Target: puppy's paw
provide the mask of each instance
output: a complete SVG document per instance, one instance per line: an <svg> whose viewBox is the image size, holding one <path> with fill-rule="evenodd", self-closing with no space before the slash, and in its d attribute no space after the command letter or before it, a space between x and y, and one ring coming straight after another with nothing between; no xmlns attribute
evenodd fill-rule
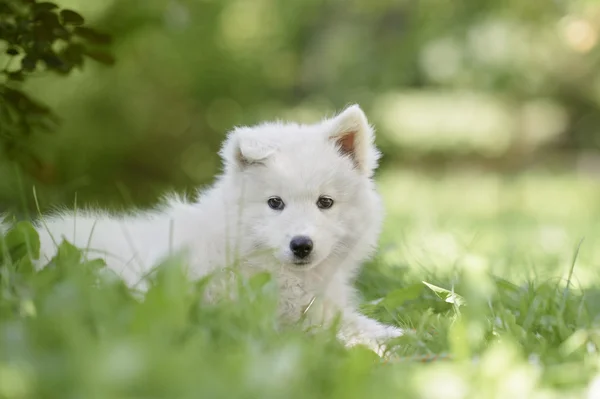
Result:
<svg viewBox="0 0 600 399"><path fill-rule="evenodd" d="M348 347L359 345L363 345L371 349L381 357L387 357L387 353L389 349L389 340L402 336L404 333L402 329L396 327L385 325L362 315L354 315L351 322L347 323L344 328L340 331L339 336L340 340Z"/></svg>
<svg viewBox="0 0 600 399"><path fill-rule="evenodd" d="M340 336L340 339L348 349L355 346L363 346L369 349L374 352L380 357L384 359L388 357L389 347L384 340L362 336L353 336L349 338L345 336Z"/></svg>

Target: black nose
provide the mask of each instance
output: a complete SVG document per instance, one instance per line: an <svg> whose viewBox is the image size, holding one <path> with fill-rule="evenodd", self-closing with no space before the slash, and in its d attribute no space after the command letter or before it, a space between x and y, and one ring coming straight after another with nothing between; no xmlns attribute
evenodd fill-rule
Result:
<svg viewBox="0 0 600 399"><path fill-rule="evenodd" d="M311 252L313 248L313 244L312 240L308 237L304 236L297 236L293 237L290 243L290 248L296 257L302 259L308 256Z"/></svg>

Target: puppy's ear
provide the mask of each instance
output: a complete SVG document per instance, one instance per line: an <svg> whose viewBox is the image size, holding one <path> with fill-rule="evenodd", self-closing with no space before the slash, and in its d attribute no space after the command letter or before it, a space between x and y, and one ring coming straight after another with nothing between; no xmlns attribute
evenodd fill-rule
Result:
<svg viewBox="0 0 600 399"><path fill-rule="evenodd" d="M361 108L357 105L352 105L347 108L329 121L329 138L336 146L341 155L349 157L360 172L366 175L371 176L376 168L380 154L374 144L374 131L369 124L365 115Z"/></svg>
<svg viewBox="0 0 600 399"><path fill-rule="evenodd" d="M263 164L266 159L276 151L276 147L272 143L268 143L256 136L255 132L250 128L235 128L228 136L219 153L223 160L226 167L235 167L240 170L242 170L250 165Z"/></svg>

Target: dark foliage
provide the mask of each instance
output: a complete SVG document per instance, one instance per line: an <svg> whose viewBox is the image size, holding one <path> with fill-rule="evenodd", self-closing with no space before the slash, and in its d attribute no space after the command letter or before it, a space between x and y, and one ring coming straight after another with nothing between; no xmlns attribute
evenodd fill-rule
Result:
<svg viewBox="0 0 600 399"><path fill-rule="evenodd" d="M105 48L112 41L110 36L85 25L84 17L75 11L61 8L54 3L31 0L0 0L0 49L4 54L0 55L0 60L6 59L0 70L0 147L4 156L16 161L35 175L40 168L40 162L31 149L30 138L37 132L52 132L59 122L59 118L46 106L23 90L23 84L30 77L45 73L52 73L67 77L75 68L83 68L87 57L108 66L114 64L114 58Z"/></svg>

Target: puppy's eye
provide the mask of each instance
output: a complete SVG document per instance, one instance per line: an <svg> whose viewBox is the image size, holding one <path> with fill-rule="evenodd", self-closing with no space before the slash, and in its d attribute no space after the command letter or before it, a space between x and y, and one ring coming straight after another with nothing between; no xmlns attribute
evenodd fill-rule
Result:
<svg viewBox="0 0 600 399"><path fill-rule="evenodd" d="M330 197L326 196L322 196L318 198L317 204L318 208L323 209L328 209L332 207L334 203L334 200Z"/></svg>
<svg viewBox="0 0 600 399"><path fill-rule="evenodd" d="M270 208L271 208L275 210L283 210L285 206L285 204L281 198L276 196L274 196L269 198L267 202Z"/></svg>

